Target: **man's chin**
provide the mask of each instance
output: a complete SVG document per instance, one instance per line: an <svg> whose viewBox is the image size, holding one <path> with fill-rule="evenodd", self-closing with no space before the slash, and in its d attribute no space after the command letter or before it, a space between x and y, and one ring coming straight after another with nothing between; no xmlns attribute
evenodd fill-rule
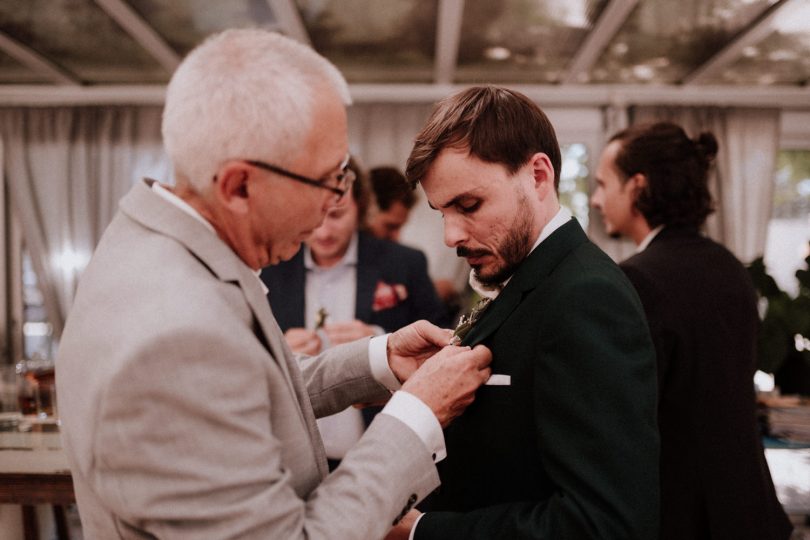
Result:
<svg viewBox="0 0 810 540"><path fill-rule="evenodd" d="M291 259L297 254L300 249L303 242L296 242L294 243L275 254L275 258L271 253L271 260L270 265L275 265L280 263Z"/></svg>
<svg viewBox="0 0 810 540"><path fill-rule="evenodd" d="M482 269L480 265L472 266L474 276L477 281L486 287L497 287L511 275L503 275L504 271L501 269L488 270L485 268Z"/></svg>

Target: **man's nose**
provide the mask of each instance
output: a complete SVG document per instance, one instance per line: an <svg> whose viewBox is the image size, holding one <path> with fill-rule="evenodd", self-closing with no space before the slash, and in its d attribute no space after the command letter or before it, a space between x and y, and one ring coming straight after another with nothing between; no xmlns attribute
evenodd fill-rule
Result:
<svg viewBox="0 0 810 540"><path fill-rule="evenodd" d="M447 246L453 248L461 244L468 239L464 226L455 218L446 216L444 222L444 241Z"/></svg>
<svg viewBox="0 0 810 540"><path fill-rule="evenodd" d="M601 197L598 196L597 191L595 191L591 194L589 202L592 208L599 210L601 209Z"/></svg>

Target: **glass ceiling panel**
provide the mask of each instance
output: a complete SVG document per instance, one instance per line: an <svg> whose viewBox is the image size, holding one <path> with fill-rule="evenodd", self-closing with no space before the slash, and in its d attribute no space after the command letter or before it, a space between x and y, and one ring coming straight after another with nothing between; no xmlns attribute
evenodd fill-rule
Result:
<svg viewBox="0 0 810 540"><path fill-rule="evenodd" d="M803 0L803 3L797 2L797 11L781 12L775 18L773 32L761 42L743 49L741 57L719 76L707 82L719 84L807 84L810 80L810 0Z"/></svg>
<svg viewBox="0 0 810 540"><path fill-rule="evenodd" d="M349 82L432 82L436 37L436 25L438 0L361 0L296 0L297 6L315 49L337 65Z"/></svg>
<svg viewBox="0 0 810 540"><path fill-rule="evenodd" d="M11 37L23 43L84 81L96 83L135 83L162 82L168 80L169 74L104 12L91 0L1 0L0 5L0 27Z"/></svg>
<svg viewBox="0 0 810 540"><path fill-rule="evenodd" d="M607 4L607 0L510 0L502 2L493 2L489 0L468 0L465 4L462 26L456 80L460 82L490 82L550 83L559 82L570 62Z"/></svg>
<svg viewBox="0 0 810 540"><path fill-rule="evenodd" d="M22 64L15 59L1 51L0 52L0 83L26 84L37 83L54 83L51 79L42 75Z"/></svg>
<svg viewBox="0 0 810 540"><path fill-rule="evenodd" d="M720 50L738 33L777 0L642 0L600 57L590 74L590 82L603 83L676 83Z"/></svg>
<svg viewBox="0 0 810 540"><path fill-rule="evenodd" d="M229 28L256 27L278 30L276 21L267 0L187 0L180 2L173 0L127 0L133 9L158 32L173 49L183 56L210 34Z"/></svg>

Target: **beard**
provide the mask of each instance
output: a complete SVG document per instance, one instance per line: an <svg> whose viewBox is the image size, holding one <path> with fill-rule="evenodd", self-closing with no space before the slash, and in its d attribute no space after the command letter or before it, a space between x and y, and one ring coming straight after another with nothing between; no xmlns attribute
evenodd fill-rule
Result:
<svg viewBox="0 0 810 540"><path fill-rule="evenodd" d="M491 272L483 273L480 265L473 266L473 271L476 279L486 287L492 287L500 285L507 279L511 277L530 252L534 241L532 234L533 216L526 199L523 195L518 201L517 213L503 241L496 247L495 254L500 256L501 262ZM472 250L459 246L456 253L461 257L487 255L492 253L485 250Z"/></svg>

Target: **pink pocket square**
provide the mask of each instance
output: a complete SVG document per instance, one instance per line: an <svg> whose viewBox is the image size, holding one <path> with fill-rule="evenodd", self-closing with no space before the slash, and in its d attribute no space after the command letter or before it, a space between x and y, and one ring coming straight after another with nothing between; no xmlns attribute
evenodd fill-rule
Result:
<svg viewBox="0 0 810 540"><path fill-rule="evenodd" d="M389 284L382 281L378 281L375 289L372 307L372 311L376 312L388 309L394 307L406 299L408 295L407 288L401 284Z"/></svg>

